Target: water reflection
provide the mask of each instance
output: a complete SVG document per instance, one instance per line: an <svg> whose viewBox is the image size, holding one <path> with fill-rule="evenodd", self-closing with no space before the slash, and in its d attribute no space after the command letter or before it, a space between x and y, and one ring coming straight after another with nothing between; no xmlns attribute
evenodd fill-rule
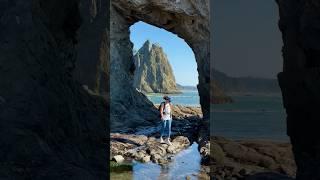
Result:
<svg viewBox="0 0 320 180"><path fill-rule="evenodd" d="M133 174L134 180L152 180L157 179L166 180L181 179L185 179L188 175L192 179L196 180L201 167L200 163L201 159L198 149L198 143L193 143L190 147L184 150L179 153L173 158L172 162L166 166L162 166L150 162L148 163L142 163L135 161L133 163Z"/></svg>

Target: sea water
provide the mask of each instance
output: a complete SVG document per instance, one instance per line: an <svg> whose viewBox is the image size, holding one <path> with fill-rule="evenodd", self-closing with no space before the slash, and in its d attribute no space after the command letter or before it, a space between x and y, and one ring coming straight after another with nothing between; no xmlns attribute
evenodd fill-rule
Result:
<svg viewBox="0 0 320 180"><path fill-rule="evenodd" d="M166 95L170 97L173 104L179 105L192 106L200 106L200 103L198 91L187 90L183 90L182 93L178 94L169 94L151 93L147 94L148 99L154 103L155 104L159 104L164 101L163 98L164 95Z"/></svg>
<svg viewBox="0 0 320 180"><path fill-rule="evenodd" d="M286 134L286 115L285 111L283 107L282 98L280 94L261 94L259 95L233 95L232 97L235 103L227 104L219 104L211 105L211 120L210 124L211 128L211 135L221 136L233 139L256 139L280 141L289 141L288 137Z"/></svg>
<svg viewBox="0 0 320 180"><path fill-rule="evenodd" d="M167 180L186 179L187 175L191 180L196 180L201 167L201 158L200 154L198 150L198 144L194 142L191 146L175 155L172 162L165 166L161 166L157 164L151 162L147 163L141 163L137 161L133 161L133 180L152 180L156 179Z"/></svg>
<svg viewBox="0 0 320 180"><path fill-rule="evenodd" d="M289 141L288 137L286 134L286 114L283 106L281 94L233 94L231 96L235 103L225 104L211 104L210 122L211 130L211 135L222 136L233 139L258 139L280 141ZM200 106L198 91L188 91L184 91L180 94L169 94L173 104L176 104L192 106ZM155 104L160 104L163 100L162 98L165 94L148 94L147 97Z"/></svg>

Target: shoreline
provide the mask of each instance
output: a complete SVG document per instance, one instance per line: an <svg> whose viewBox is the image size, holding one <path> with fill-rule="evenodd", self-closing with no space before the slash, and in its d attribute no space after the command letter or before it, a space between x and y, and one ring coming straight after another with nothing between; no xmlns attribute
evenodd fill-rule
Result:
<svg viewBox="0 0 320 180"><path fill-rule="evenodd" d="M240 178L253 176L262 173L275 173L280 174L289 178L293 178L296 173L296 166L292 149L291 143L287 142L282 143L282 142L265 141L253 140L247 140L235 141L224 137L212 136L210 138L210 156L212 160L211 165L211 170L210 174L218 179L231 179L231 177L236 177ZM231 171L227 169L232 169Z"/></svg>

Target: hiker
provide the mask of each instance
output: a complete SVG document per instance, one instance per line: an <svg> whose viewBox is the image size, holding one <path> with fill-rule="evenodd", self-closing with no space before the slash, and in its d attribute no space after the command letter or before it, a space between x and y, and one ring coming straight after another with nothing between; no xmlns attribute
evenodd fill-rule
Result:
<svg viewBox="0 0 320 180"><path fill-rule="evenodd" d="M162 98L166 101L161 103L159 108L161 121L162 121L161 132L160 139L160 143L164 143L163 137L166 129L168 130L168 136L166 142L168 145L172 145L170 141L171 128L172 118L172 114L173 106L172 106L170 97L166 96L165 96Z"/></svg>

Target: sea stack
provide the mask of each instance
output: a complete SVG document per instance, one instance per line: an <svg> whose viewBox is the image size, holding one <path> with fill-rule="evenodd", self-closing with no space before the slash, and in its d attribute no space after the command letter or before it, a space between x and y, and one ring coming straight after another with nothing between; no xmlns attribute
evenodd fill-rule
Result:
<svg viewBox="0 0 320 180"><path fill-rule="evenodd" d="M213 81L212 79L211 84L211 96L210 100L212 104L218 104L231 103L233 102L232 98L226 95L225 93L214 79Z"/></svg>
<svg viewBox="0 0 320 180"><path fill-rule="evenodd" d="M147 40L134 56L135 69L134 76L134 87L142 92L147 93L163 93L167 94L176 93L182 93L179 89L176 84L175 76L174 76L172 68L168 60L167 56L164 52L162 47L158 44L151 44L149 40Z"/></svg>

